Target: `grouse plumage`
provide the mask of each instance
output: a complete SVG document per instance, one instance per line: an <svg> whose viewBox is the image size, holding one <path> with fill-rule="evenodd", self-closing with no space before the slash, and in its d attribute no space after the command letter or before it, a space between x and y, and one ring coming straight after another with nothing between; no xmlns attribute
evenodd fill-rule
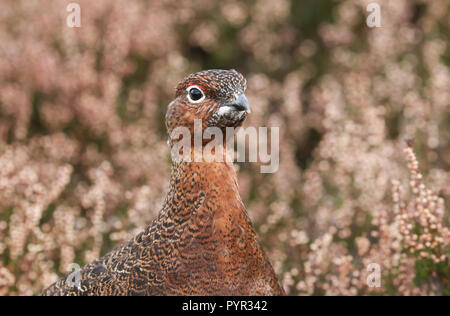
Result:
<svg viewBox="0 0 450 316"><path fill-rule="evenodd" d="M43 295L280 295L284 293L270 264L261 246L257 241L255 232L239 195L236 176L232 164L227 162L205 162L175 161L172 165L169 191L159 214L152 224L128 242L81 269L79 288L65 276L45 290ZM185 127L194 132L194 120L201 119L203 129L214 126L222 129L241 125L250 109L245 94L246 82L243 76L234 70L208 70L189 75L177 86L175 99L170 103L166 117L166 124L170 135L176 127ZM169 144L173 147L177 139L170 139Z"/></svg>

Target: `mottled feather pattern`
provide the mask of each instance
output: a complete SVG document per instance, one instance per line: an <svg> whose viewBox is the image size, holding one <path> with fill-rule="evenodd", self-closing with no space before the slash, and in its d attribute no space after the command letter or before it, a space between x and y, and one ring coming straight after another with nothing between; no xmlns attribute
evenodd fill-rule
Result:
<svg viewBox="0 0 450 316"><path fill-rule="evenodd" d="M225 162L173 162L169 190L161 211L152 224L131 240L81 269L81 288L72 286L63 278L52 285L44 291L43 295L283 295L284 293L270 264L261 246L258 242L253 227L238 193L237 178L232 164ZM201 113L207 121L220 106L221 101L245 91L245 79L237 71L209 70L190 75L178 85L175 101L171 103L166 119L169 129L184 124L188 125ZM200 84L205 87L208 98L203 104L197 105L201 110L188 110L194 107L187 103L184 93L185 88L189 83ZM236 125L242 122L230 121L229 125Z"/></svg>
<svg viewBox="0 0 450 316"><path fill-rule="evenodd" d="M246 79L239 73L235 70L224 71L224 70L213 69L198 72L188 76L177 85L176 92L176 96L182 95L187 87L190 85L198 85L207 88L206 91L209 96L218 100L228 101L235 97L236 93L243 93L246 89Z"/></svg>

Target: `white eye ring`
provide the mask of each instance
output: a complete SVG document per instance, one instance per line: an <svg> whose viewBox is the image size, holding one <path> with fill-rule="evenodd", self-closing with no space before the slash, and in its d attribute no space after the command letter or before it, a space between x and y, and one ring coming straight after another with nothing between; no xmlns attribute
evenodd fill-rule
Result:
<svg viewBox="0 0 450 316"><path fill-rule="evenodd" d="M186 90L187 92L187 97L189 101L189 102L194 104L202 102L205 98L205 95L203 91L200 87L196 85L191 85L193 86L189 86ZM202 96L201 98L197 100L194 100L191 98L190 91L195 88L198 89L200 91L201 91Z"/></svg>

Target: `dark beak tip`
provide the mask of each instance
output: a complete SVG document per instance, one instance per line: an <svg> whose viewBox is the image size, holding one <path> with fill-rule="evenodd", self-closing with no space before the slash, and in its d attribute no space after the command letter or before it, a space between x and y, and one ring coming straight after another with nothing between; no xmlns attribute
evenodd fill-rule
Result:
<svg viewBox="0 0 450 316"><path fill-rule="evenodd" d="M247 107L241 104L233 104L233 106L236 110L241 111L247 111Z"/></svg>
<svg viewBox="0 0 450 316"><path fill-rule="evenodd" d="M235 108L239 110L240 111L245 111L248 113L250 113L251 112L250 107L248 100L244 94L240 94L234 103Z"/></svg>
<svg viewBox="0 0 450 316"><path fill-rule="evenodd" d="M237 111L245 111L247 114L251 112L250 109L250 105L245 95L244 94L240 94L237 98L230 102L223 104L223 106L227 106L232 107Z"/></svg>

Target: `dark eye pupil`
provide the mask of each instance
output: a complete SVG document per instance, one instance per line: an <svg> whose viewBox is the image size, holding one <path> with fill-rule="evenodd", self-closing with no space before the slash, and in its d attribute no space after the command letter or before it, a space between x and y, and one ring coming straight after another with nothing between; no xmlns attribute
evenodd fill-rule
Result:
<svg viewBox="0 0 450 316"><path fill-rule="evenodd" d="M189 92L190 96L193 101L196 101L201 99L203 95L201 91L200 90L196 88L192 88Z"/></svg>

